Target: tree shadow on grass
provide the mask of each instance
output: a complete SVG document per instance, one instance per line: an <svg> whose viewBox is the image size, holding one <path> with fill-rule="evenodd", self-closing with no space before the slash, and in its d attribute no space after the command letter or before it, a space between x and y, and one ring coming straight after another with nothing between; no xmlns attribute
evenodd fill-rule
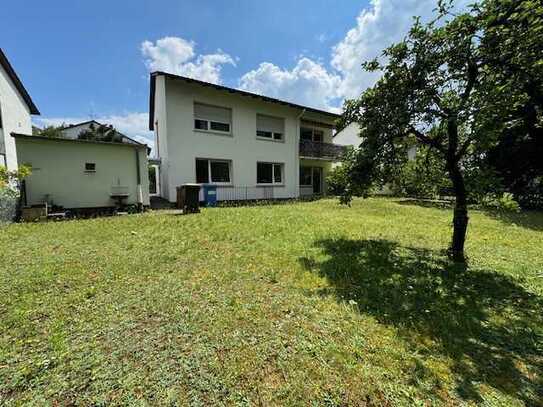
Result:
<svg viewBox="0 0 543 407"><path fill-rule="evenodd" d="M507 211L483 207L470 208L470 210L477 210L482 212L488 216L509 225L514 225L537 231L543 231L543 212L534 210L525 210L518 212ZM454 206L454 201L446 200L437 200L415 199L406 198L394 201L396 204L407 206L416 206L426 208L444 209L451 210L451 220L452 218L452 210Z"/></svg>
<svg viewBox="0 0 543 407"><path fill-rule="evenodd" d="M449 263L442 254L426 250L402 246L386 240L364 240L330 239L316 242L316 246L322 248L327 258L323 263L310 258L299 259L304 267L328 279L330 287L319 291L319 295L335 295L338 301L354 303L360 313L371 315L382 323L393 325L407 343L421 358L421 365L426 355L445 356L451 359L458 394L465 400L481 401L480 384L489 386L523 401L528 405L539 405L543 391L543 299L527 291L511 278L489 270L471 269Z"/></svg>

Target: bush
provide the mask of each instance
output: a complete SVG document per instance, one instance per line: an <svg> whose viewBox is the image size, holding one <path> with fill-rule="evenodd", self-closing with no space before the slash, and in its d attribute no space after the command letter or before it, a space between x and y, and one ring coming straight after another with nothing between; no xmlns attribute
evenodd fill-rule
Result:
<svg viewBox="0 0 543 407"><path fill-rule="evenodd" d="M328 188L328 194L332 195L339 196L345 193L348 183L349 178L347 166L343 165L339 165L331 170L328 174L326 180Z"/></svg>
<svg viewBox="0 0 543 407"><path fill-rule="evenodd" d="M12 222L15 218L16 214L18 198L18 192L10 188L0 186L0 224Z"/></svg>
<svg viewBox="0 0 543 407"><path fill-rule="evenodd" d="M482 200L482 205L493 208L498 210L512 212L520 212L520 206L518 202L514 198L513 194L505 192L501 196L492 194L488 195Z"/></svg>
<svg viewBox="0 0 543 407"><path fill-rule="evenodd" d="M443 161L430 152L428 149L420 149L413 160L407 161L395 177L391 185L392 190L394 195L418 198L434 198L445 195L450 195L452 186L445 169Z"/></svg>

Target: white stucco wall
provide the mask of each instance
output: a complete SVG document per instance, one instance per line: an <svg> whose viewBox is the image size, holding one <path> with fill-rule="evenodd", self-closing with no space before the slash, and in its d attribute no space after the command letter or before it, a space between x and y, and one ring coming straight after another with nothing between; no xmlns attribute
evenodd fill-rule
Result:
<svg viewBox="0 0 543 407"><path fill-rule="evenodd" d="M356 148L360 146L361 140L359 136L360 129L358 123L351 123L335 135L333 139L333 143L337 145L346 146L352 146Z"/></svg>
<svg viewBox="0 0 543 407"><path fill-rule="evenodd" d="M155 104L155 118L158 123L159 141L159 154L162 161L161 167L162 197L175 202L176 187L185 183L196 182L195 163L196 158L220 159L231 160L231 183L236 186L257 187L257 162L267 162L282 163L284 170L283 182L281 186L274 185L274 198L299 197L299 131L301 110L244 96L159 76L156 83ZM215 134L194 130L194 102L224 107L232 109L232 135ZM261 114L284 118L284 141L261 140L256 137L256 114ZM304 119L324 122L332 124L333 120L316 114L305 113ZM325 132L325 142L331 142L331 129ZM161 106L160 96L164 98L166 106Z"/></svg>
<svg viewBox="0 0 543 407"><path fill-rule="evenodd" d="M3 128L0 135L3 139L6 153L7 168L12 170L17 168L17 159L15 141L9 134L13 132L31 135L32 129L30 112L28 107L4 69L0 65L0 107L2 116Z"/></svg>
<svg viewBox="0 0 543 407"><path fill-rule="evenodd" d="M114 201L109 197L113 186L121 185L128 187L129 198L124 201L129 204L134 204L138 202L136 151L138 151L139 157L142 196L144 205L149 205L148 172L147 152L145 148L136 148L132 146L121 144L102 144L55 140L30 140L23 138L16 138L18 160L20 164L27 163L32 166L32 173L26 180L27 205L35 205L43 203L46 194L55 204L68 208L113 207ZM85 172L85 162L96 162L96 172L92 173Z"/></svg>

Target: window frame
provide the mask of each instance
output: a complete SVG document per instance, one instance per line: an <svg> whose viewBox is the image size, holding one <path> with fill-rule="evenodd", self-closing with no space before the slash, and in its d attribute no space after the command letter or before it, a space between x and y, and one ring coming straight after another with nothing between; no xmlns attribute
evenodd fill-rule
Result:
<svg viewBox="0 0 543 407"><path fill-rule="evenodd" d="M232 160L226 159L222 159L206 158L197 157L195 160L195 177L196 183L200 184L217 185L232 185L232 167L233 165ZM228 172L229 182L214 182L212 179L211 163L213 162L228 163ZM207 178L208 178L207 182L202 183L197 181L196 164L197 160L203 161L207 161Z"/></svg>
<svg viewBox="0 0 543 407"><path fill-rule="evenodd" d="M260 140L277 142L284 143L285 141L285 119L284 117L268 115L267 114L257 113L256 116L256 128L255 132L256 136L256 139ZM283 123L283 130L281 133L277 132L269 131L258 130L258 116L261 116L273 119L280 119ZM269 133L270 137L265 136L261 136L258 134L259 132L264 133ZM279 139L276 138L276 135L280 135Z"/></svg>
<svg viewBox="0 0 543 407"><path fill-rule="evenodd" d="M300 125L300 140L303 141L309 141L313 142L324 143L324 138L325 132L321 127L308 125ZM309 130L311 130L311 140L308 140L302 139L301 132L302 134L302 128ZM321 136L321 140L319 141L315 140L315 132L319 132Z"/></svg>
<svg viewBox="0 0 543 407"><path fill-rule="evenodd" d="M259 186L284 186L285 184L285 172L284 167L285 169L285 164L283 163L277 162L257 161L256 166L256 185ZM271 183L267 183L259 182L258 179L258 168L259 164L268 164L272 166L272 170L271 177L272 181ZM281 181L276 183L275 179L275 166L280 166L281 170Z"/></svg>
<svg viewBox="0 0 543 407"><path fill-rule="evenodd" d="M96 173L96 162L85 162L84 171L86 173ZM89 169L88 166L91 165L92 167L92 169Z"/></svg>
<svg viewBox="0 0 543 407"><path fill-rule="evenodd" d="M232 136L233 116L233 111L231 107L214 105L211 104L194 101L193 106L193 131L228 136ZM209 107L222 109L226 109L230 111L230 122L224 122L210 119L202 117L197 115L194 106L196 105L201 105ZM228 131L216 130L211 128L211 123L216 123L224 125L228 125L229 129ZM206 123L206 129L200 129L196 127L196 120L201 121Z"/></svg>

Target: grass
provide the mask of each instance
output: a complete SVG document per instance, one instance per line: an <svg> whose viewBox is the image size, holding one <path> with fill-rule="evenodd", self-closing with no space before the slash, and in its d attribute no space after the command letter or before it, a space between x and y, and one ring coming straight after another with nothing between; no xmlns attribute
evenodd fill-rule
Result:
<svg viewBox="0 0 543 407"><path fill-rule="evenodd" d="M156 405L475 405L543 405L543 213L504 215L472 211L467 248L470 262L467 268L450 265L443 253L450 237L451 210L391 199L356 200L351 208L341 207L333 200L273 206L205 209L199 215L181 216L168 212L56 223L11 225L0 230L0 404L5 405Z"/></svg>

